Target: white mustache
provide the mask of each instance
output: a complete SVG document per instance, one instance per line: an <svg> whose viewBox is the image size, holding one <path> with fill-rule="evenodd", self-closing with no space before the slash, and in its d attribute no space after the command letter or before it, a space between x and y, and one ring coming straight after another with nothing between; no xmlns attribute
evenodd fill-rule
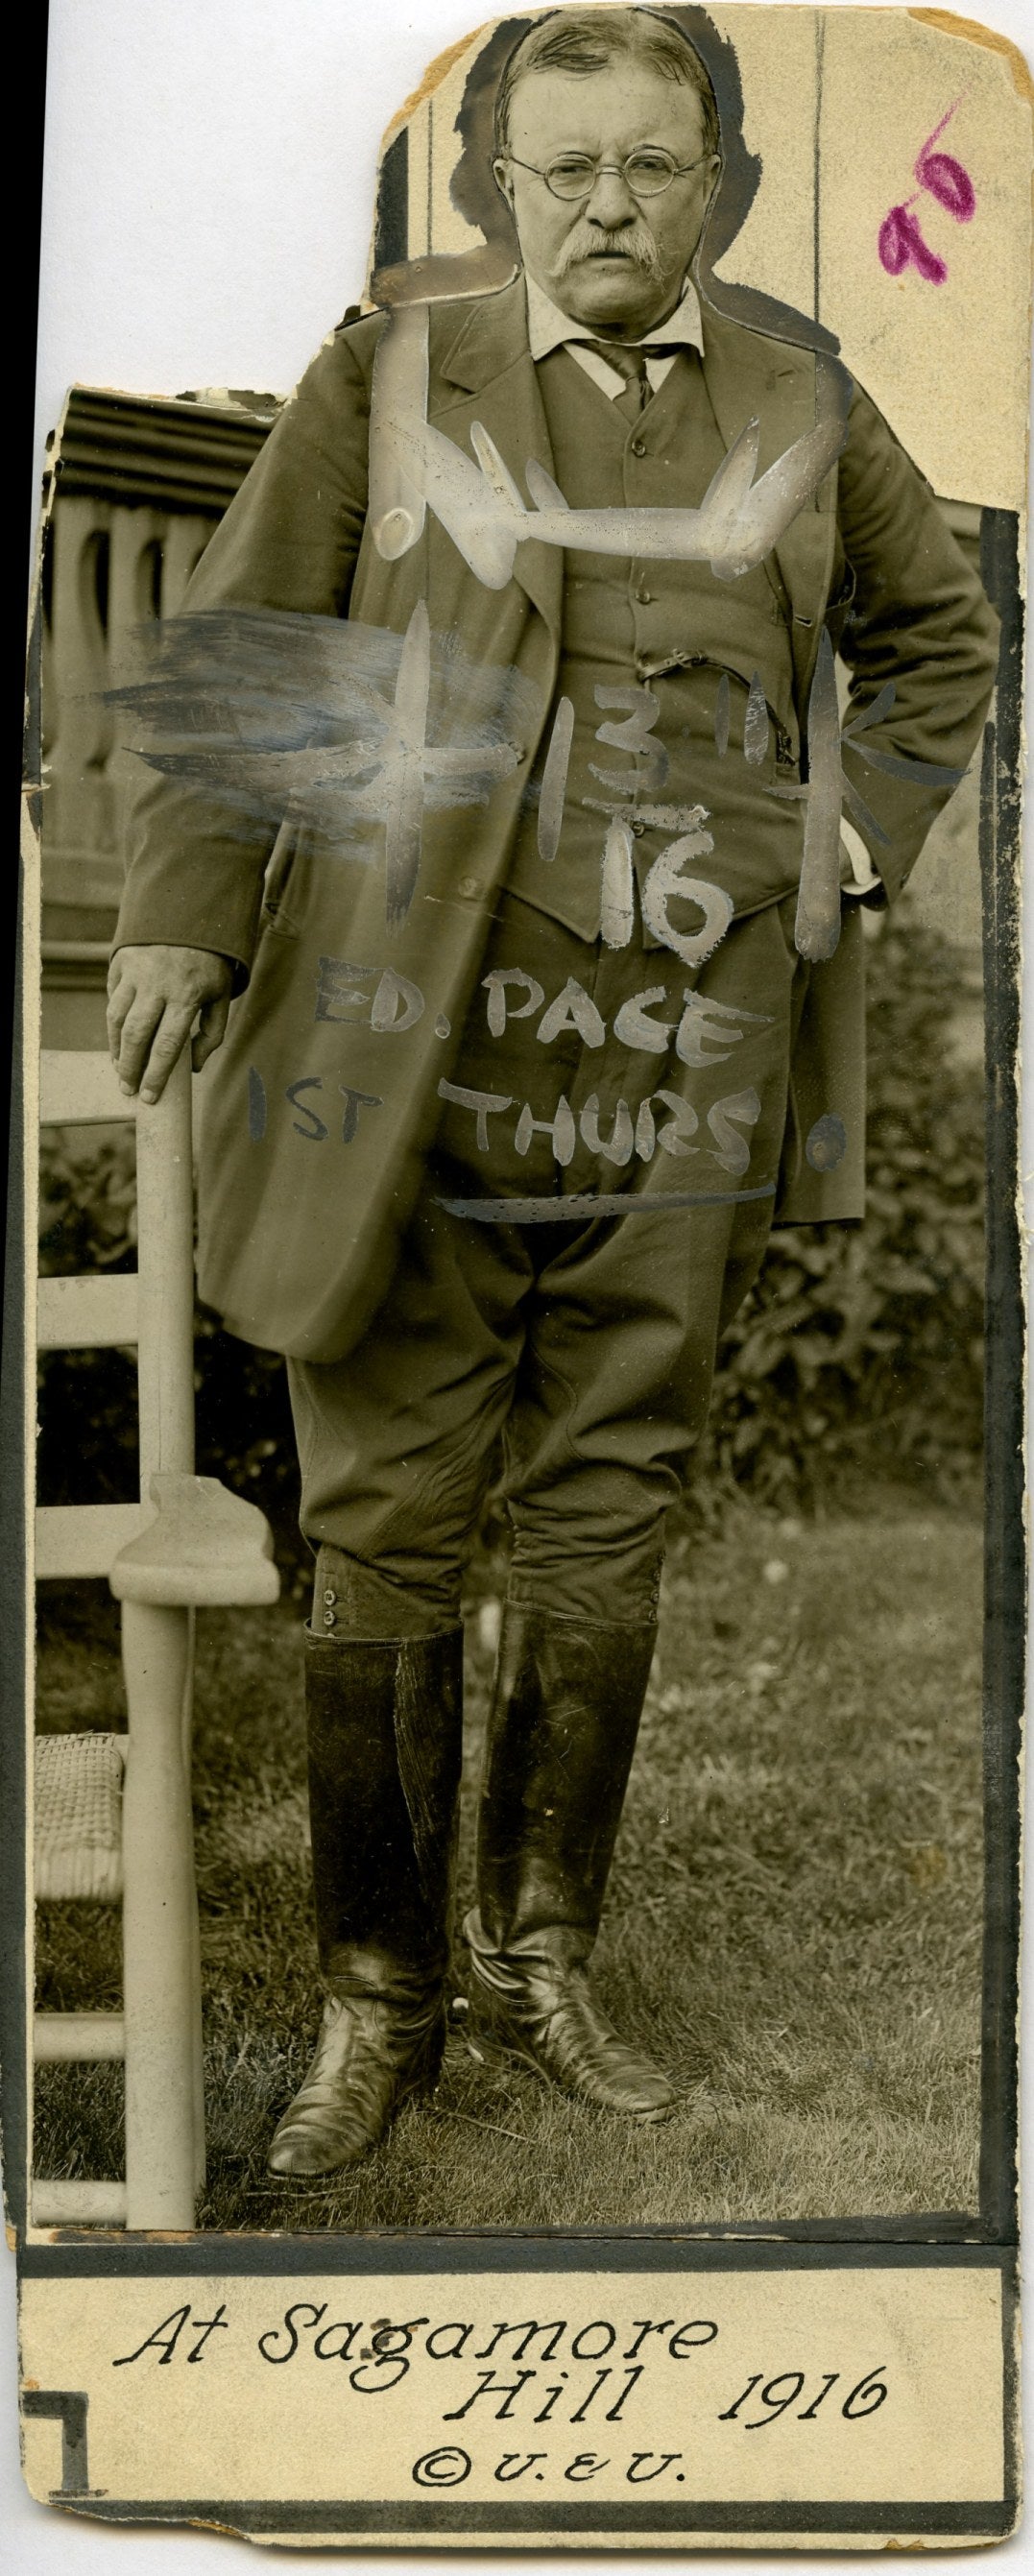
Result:
<svg viewBox="0 0 1034 2576"><path fill-rule="evenodd" d="M662 265L654 238L646 227L637 225L609 231L581 222L575 226L554 265L553 276L561 281L573 266L592 256L606 253L621 255L630 259L649 277L660 280Z"/></svg>

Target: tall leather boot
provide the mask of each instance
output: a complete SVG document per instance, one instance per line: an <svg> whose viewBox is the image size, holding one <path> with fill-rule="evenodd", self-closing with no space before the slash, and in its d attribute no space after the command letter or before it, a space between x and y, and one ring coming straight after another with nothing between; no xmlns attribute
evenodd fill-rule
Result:
<svg viewBox="0 0 1034 2576"><path fill-rule="evenodd" d="M593 1997L585 1971L597 1932L656 1636L655 1625L584 1624L508 1604L504 1616L479 1815L478 1906L463 1925L471 1954L470 2029L516 2053L564 2089L643 2121L665 2118L675 2106L674 2089L643 2053L620 2037Z"/></svg>
<svg viewBox="0 0 1034 2576"><path fill-rule="evenodd" d="M268 2163L279 2175L307 2178L356 2162L378 2144L403 2096L435 2080L441 2060L445 2030L443 1979L448 1957L448 1896L462 1750L462 1627L429 1638L392 1642L324 1639L306 1631L305 1658L313 1885L320 1966L328 1994L318 2048L301 2088L274 2132Z"/></svg>

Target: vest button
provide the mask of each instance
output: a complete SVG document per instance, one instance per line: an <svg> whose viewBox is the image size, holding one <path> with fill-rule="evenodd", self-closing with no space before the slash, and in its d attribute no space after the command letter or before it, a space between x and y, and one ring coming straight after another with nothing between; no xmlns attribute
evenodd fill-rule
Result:
<svg viewBox="0 0 1034 2576"><path fill-rule="evenodd" d="M475 878L467 876L461 880L459 886L459 892L463 897L476 897L480 891L479 881Z"/></svg>
<svg viewBox="0 0 1034 2576"><path fill-rule="evenodd" d="M641 586L637 591L635 595L638 604L645 606L653 603L654 595L647 587Z"/></svg>
<svg viewBox="0 0 1034 2576"><path fill-rule="evenodd" d="M640 437L635 437L632 442L632 453L637 457L641 458L647 454L647 446L645 441Z"/></svg>

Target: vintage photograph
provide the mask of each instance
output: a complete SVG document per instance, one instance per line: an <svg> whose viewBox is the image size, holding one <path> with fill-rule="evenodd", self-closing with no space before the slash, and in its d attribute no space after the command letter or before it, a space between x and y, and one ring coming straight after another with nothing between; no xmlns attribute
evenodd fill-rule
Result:
<svg viewBox="0 0 1034 2576"><path fill-rule="evenodd" d="M1016 2054L1025 1551L1018 1125L1021 795L1034 79L1005 33L936 10L573 0L473 25L447 0L366 22L331 0L54 3L43 224L39 539L29 660L19 1088L27 1289L7 1318L3 1455L12 1531L25 1513L25 1592L7 1580L5 1804L22 1956L0 1992L5 2190L19 2270L21 2456L30 2496L81 2523L186 2525L281 2546L910 2547L1005 2539L1017 2528Z"/></svg>
<svg viewBox="0 0 1034 2576"><path fill-rule="evenodd" d="M1019 1269L1013 1221L1021 595L1032 92L1005 41L925 13L565 4L473 28L430 68L383 141L367 275L344 275L325 338L296 387L71 388L48 450L36 641L40 1161L32 2226L90 2231L813 2231L986 2242L1011 2207L1017 1800L1010 1764L1022 1654Z"/></svg>

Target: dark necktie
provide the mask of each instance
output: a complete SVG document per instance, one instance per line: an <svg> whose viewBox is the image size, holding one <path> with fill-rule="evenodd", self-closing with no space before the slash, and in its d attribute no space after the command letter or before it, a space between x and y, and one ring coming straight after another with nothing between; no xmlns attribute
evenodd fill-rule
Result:
<svg viewBox="0 0 1034 2576"><path fill-rule="evenodd" d="M650 388L646 370L647 353L644 347L605 341L586 341L583 345L590 348L625 378L624 390L612 400L612 407L628 419L636 420L650 398Z"/></svg>

